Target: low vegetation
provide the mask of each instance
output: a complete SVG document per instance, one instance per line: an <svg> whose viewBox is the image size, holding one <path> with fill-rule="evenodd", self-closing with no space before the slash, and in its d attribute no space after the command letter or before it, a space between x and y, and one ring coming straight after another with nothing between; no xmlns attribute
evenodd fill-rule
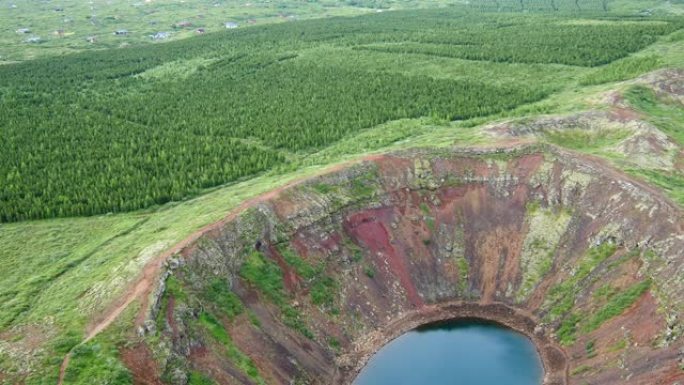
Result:
<svg viewBox="0 0 684 385"><path fill-rule="evenodd" d="M681 206L684 206L684 175L682 172L662 170L627 169L627 172L637 177L647 180L649 183L658 187L668 194L671 198Z"/></svg>
<svg viewBox="0 0 684 385"><path fill-rule="evenodd" d="M548 319L562 318L556 333L560 343L564 345L570 345L576 342L576 333L580 331L585 334L593 331L612 318L621 314L627 309L651 287L652 281L648 279L637 283L623 290L619 290L608 284L602 285L592 293L593 300L603 304L596 311L592 311L590 315L585 315L573 309L575 305L575 298L579 294L577 285L589 276L594 269L614 254L616 250L615 246L609 243L605 243L600 246L592 249L579 263L578 267L569 278L562 283L552 287L549 292L548 300L556 301L549 311ZM626 254L618 260L608 265L607 269L613 269L623 262L638 255L638 250ZM588 341L585 347L587 354L590 358L594 356L595 341Z"/></svg>
<svg viewBox="0 0 684 385"><path fill-rule="evenodd" d="M644 115L645 119L664 132L681 147L684 147L684 131L682 127L684 123L684 110L678 102L656 95L654 91L646 87L637 85L629 88L625 93L625 98L628 103ZM663 190L677 203L684 206L684 173L681 168L668 169L643 169L627 168L628 172L647 181Z"/></svg>
<svg viewBox="0 0 684 385"><path fill-rule="evenodd" d="M228 284L224 279L218 279L218 278L211 281L202 294L202 296L211 303L217 306L220 311L231 320L244 312L244 306L239 298L233 293Z"/></svg>
<svg viewBox="0 0 684 385"><path fill-rule="evenodd" d="M649 280L645 280L628 288L623 292L615 295L600 309L595 313L583 327L583 332L590 332L597 329L605 322L610 319L623 313L628 308L651 287L652 282Z"/></svg>
<svg viewBox="0 0 684 385"><path fill-rule="evenodd" d="M577 314L572 313L565 317L562 321L556 333L558 340L561 345L570 345L576 342L576 337L577 325L580 321L581 317Z"/></svg>
<svg viewBox="0 0 684 385"><path fill-rule="evenodd" d="M281 304L285 303L285 295L283 292L284 286L283 281L282 272L276 263L271 261L260 253L255 251L248 255L244 263L241 268L240 273L241 277L258 288L268 299L277 304Z"/></svg>
<svg viewBox="0 0 684 385"><path fill-rule="evenodd" d="M679 102L665 98L657 96L653 90L643 86L632 86L625 93L625 98L629 104L645 114L646 119L667 134L681 146L684 146L684 132L681 128L684 123L684 110Z"/></svg>
<svg viewBox="0 0 684 385"><path fill-rule="evenodd" d="M576 375L580 375L589 371L592 369L590 366L586 365L580 365L570 371L571 375L576 376Z"/></svg>
<svg viewBox="0 0 684 385"><path fill-rule="evenodd" d="M613 62L585 76L580 80L580 84L585 85L594 85L631 79L645 73L661 67L664 63L656 56L653 55L649 56L631 56L624 59Z"/></svg>
<svg viewBox="0 0 684 385"><path fill-rule="evenodd" d="M597 130L581 129L549 130L544 133L544 138L550 142L561 146L586 152L593 152L598 151L607 146L614 145L627 138L631 133L626 130L607 128L595 129Z"/></svg>
<svg viewBox="0 0 684 385"><path fill-rule="evenodd" d="M227 356L234 365L258 384L261 385L265 384L264 380L262 379L256 366L253 361L235 346L222 323L208 312L202 312L199 317L199 322L209 333L214 339L222 345L225 350Z"/></svg>
<svg viewBox="0 0 684 385"><path fill-rule="evenodd" d="M335 292L337 286L336 282L330 277L325 274L325 263L322 261L315 266L306 261L289 248L285 247L280 247L279 251L287 263L294 268L298 276L304 280L304 284L309 290L311 301L314 305L321 306L330 311L338 311L334 308Z"/></svg>
<svg viewBox="0 0 684 385"><path fill-rule="evenodd" d="M240 271L241 277L256 287L272 302L279 307L284 323L309 338L314 337L310 330L307 328L302 316L287 300L287 296L284 291L282 272L276 263L268 259L259 252L251 252L245 261Z"/></svg>
<svg viewBox="0 0 684 385"><path fill-rule="evenodd" d="M216 383L208 377L203 374L200 372L195 371L191 371L188 377L188 385L216 385Z"/></svg>
<svg viewBox="0 0 684 385"><path fill-rule="evenodd" d="M575 302L575 298L579 289L578 284L588 277L601 263L613 255L617 248L613 243L605 242L598 246L590 248L587 254L580 259L571 276L563 282L555 285L549 291L547 301L553 304L548 311L548 317L553 320L566 314L573 308ZM576 324L572 322L568 324Z"/></svg>
<svg viewBox="0 0 684 385"><path fill-rule="evenodd" d="M133 376L121 360L121 351L132 346L123 342L127 334L135 316L134 308L129 308L105 331L86 343L80 343L70 348L72 353L70 363L64 374L64 383L72 385L89 385L95 383L119 385L133 385ZM59 366L63 356L50 356L49 365L55 369L43 375L32 378L26 383L34 385L45 385L57 383Z"/></svg>

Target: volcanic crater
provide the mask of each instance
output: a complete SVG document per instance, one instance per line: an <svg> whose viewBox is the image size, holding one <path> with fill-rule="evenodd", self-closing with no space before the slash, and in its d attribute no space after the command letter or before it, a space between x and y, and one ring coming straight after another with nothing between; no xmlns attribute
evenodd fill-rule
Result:
<svg viewBox="0 0 684 385"><path fill-rule="evenodd" d="M684 301L683 265L684 223L681 209L657 191L614 170L598 160L543 144L484 149L416 149L379 156L292 186L204 233L198 240L168 260L140 334L146 336L122 351L138 383L188 383L188 373L201 373L221 384L350 384L371 355L390 340L420 325L461 318L490 320L524 333L535 343L544 364L544 384L670 384L684 380L680 322Z"/></svg>

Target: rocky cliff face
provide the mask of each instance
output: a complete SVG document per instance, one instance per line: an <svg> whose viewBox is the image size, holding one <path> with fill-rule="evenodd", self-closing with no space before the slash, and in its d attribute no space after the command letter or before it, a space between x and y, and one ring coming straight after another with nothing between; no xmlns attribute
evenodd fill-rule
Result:
<svg viewBox="0 0 684 385"><path fill-rule="evenodd" d="M684 314L684 223L682 212L657 192L631 180L597 162L547 147L534 146L500 150L418 150L388 155L297 185L207 234L169 263L170 274L145 326L146 343L124 349L124 357L136 356L155 365L130 364L135 376L146 383L185 383L206 377L222 384L349 384L368 357L390 339L419 324L460 317L492 319L526 333L536 343L544 360L547 384L670 384L684 380L681 318Z"/></svg>

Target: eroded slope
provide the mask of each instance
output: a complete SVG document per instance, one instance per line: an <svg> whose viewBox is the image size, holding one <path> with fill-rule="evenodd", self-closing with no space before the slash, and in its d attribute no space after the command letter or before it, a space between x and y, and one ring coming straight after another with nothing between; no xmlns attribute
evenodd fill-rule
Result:
<svg viewBox="0 0 684 385"><path fill-rule="evenodd" d="M291 188L206 235L169 262L165 287L143 329L146 339L121 351L135 377L153 383L185 383L210 378L221 384L349 383L368 355L398 333L423 322L476 314L517 328L534 338L545 360L547 383L643 384L666 383L683 379L680 321L684 295L682 253L684 246L682 212L659 193L595 162L552 148L534 146L495 150L423 150L387 155Z"/></svg>

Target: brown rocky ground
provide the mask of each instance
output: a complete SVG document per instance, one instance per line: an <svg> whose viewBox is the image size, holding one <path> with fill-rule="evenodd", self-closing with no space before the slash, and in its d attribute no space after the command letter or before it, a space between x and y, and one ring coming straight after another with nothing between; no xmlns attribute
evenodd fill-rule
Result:
<svg viewBox="0 0 684 385"><path fill-rule="evenodd" d="M684 222L681 210L656 191L607 167L604 163L550 147L526 145L504 149L416 150L382 156L286 189L205 233L167 262L170 290L157 290L144 329L151 355L139 346L124 352L148 363L143 365L125 361L140 380L184 384L190 371L198 371L222 384L304 384L349 383L370 355L389 340L420 324L462 317L489 319L523 332L535 341L545 364L547 384L672 384L684 381L681 319L684 314ZM216 281L227 289L222 295L214 296ZM225 298L236 296L241 306L226 304ZM621 294L635 292L627 300Z"/></svg>

